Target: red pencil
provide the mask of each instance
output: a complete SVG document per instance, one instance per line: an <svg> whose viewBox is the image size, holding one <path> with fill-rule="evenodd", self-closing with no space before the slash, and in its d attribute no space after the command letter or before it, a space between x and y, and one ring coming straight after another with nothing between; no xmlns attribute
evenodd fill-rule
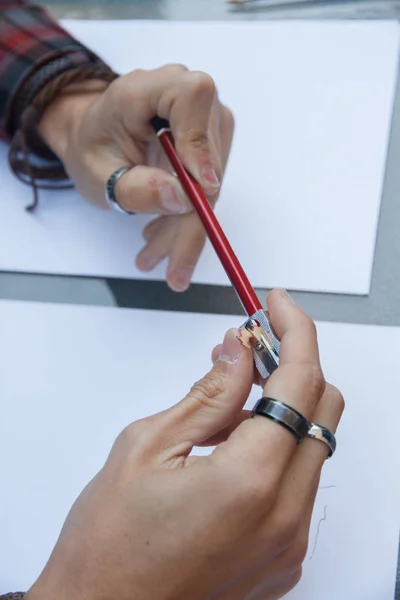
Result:
<svg viewBox="0 0 400 600"><path fill-rule="evenodd" d="M214 248L248 316L254 315L258 310L262 310L262 306L251 284L221 227L215 214L199 184L185 168L176 151L168 121L157 117L150 121L159 138L163 148L193 206L202 222L208 237Z"/></svg>
<svg viewBox="0 0 400 600"><path fill-rule="evenodd" d="M151 124L156 133L165 152L183 188L202 222L208 237L238 296L246 313L250 318L243 327L242 331L246 330L249 336L249 342L253 352L256 366L263 378L267 377L279 365L279 343L270 326L261 304L251 284L220 225L217 218L200 185L185 168L177 153L168 121L157 117L151 119Z"/></svg>

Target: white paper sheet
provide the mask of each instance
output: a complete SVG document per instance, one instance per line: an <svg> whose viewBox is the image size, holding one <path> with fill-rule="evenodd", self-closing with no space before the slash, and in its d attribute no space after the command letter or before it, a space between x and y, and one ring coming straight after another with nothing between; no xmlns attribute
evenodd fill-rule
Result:
<svg viewBox="0 0 400 600"><path fill-rule="evenodd" d="M157 312L121 309L34 304L2 301L0 305L0 384L2 408L0 435L2 450L0 454L0 592L27 588L36 577L47 559L71 504L86 483L102 465L116 436L129 422L165 408L182 398L193 382L209 369L211 348L221 340L226 329L239 323L239 317ZM393 600L397 552L400 504L400 456L397 437L393 429L393 418L397 413L397 391L400 386L398 359L400 355L400 329L320 323L318 327L322 359L327 378L340 386L347 400L347 408L338 436L338 450L334 458L326 463L311 530L309 555L305 562L303 580L290 600L320 600L322 588L326 600ZM321 524L316 548L315 539L318 522L324 515L325 505L328 517ZM188 351L191 339L196 339L196 349ZM249 403L253 403L259 392L256 388ZM154 376L154 360L159 372Z"/></svg>
<svg viewBox="0 0 400 600"><path fill-rule="evenodd" d="M398 24L393 22L237 23L106 22L68 21L66 27L123 73L138 67L151 68L170 62L178 62L208 72L215 78L222 100L232 108L236 116L236 130L232 154L217 213L254 286L362 294L369 293L370 280L397 70L399 38ZM165 275L165 263L149 274L139 273L133 261L143 243L140 232L148 219L108 213L83 204L74 193L41 193L41 207L33 214L26 214L22 208L31 201L31 191L16 181L7 170L4 148L0 148L1 202L0 269L68 274L163 279ZM195 283L229 284L211 248L207 247L194 276Z"/></svg>

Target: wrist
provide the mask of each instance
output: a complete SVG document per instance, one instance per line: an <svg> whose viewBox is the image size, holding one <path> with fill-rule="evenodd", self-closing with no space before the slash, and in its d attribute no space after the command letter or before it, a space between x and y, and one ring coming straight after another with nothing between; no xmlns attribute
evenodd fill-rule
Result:
<svg viewBox="0 0 400 600"><path fill-rule="evenodd" d="M100 80L89 80L83 82L72 84L63 90L49 105L46 109L38 125L38 133L47 145L58 157L63 162L70 148L76 132L79 128L87 111L94 102L100 97L109 84Z"/></svg>

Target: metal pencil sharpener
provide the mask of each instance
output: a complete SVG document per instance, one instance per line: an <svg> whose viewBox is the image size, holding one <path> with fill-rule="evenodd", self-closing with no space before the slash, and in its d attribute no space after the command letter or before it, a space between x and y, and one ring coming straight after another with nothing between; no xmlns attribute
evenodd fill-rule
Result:
<svg viewBox="0 0 400 600"><path fill-rule="evenodd" d="M268 319L263 310L259 310L246 321L240 328L241 336L241 340L244 345L252 350L255 364L258 371L263 379L268 378L279 365L280 342L275 335L271 327Z"/></svg>

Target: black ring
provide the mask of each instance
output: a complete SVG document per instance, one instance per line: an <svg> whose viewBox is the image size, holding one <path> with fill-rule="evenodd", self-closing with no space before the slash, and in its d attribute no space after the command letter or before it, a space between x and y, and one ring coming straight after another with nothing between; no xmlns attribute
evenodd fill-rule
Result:
<svg viewBox="0 0 400 600"><path fill-rule="evenodd" d="M284 427L296 437L298 443L301 443L307 435L310 429L311 424L304 416L295 409L280 401L270 398L264 397L258 400L253 409L252 416L256 415L260 415L270 419Z"/></svg>

